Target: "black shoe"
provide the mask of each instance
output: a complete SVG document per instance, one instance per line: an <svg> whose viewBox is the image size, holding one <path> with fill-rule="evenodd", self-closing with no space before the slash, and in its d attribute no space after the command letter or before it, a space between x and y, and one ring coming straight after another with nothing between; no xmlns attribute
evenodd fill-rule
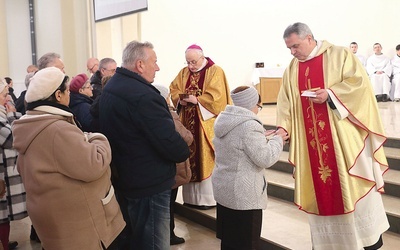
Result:
<svg viewBox="0 0 400 250"><path fill-rule="evenodd" d="M170 241L170 245L176 245L181 244L185 242L184 238L176 236L177 235L173 235L172 237L171 235Z"/></svg>
<svg viewBox="0 0 400 250"><path fill-rule="evenodd" d="M41 242L36 232L34 227L32 226L34 225L31 225L31 229L30 238L32 241L35 241L39 243Z"/></svg>
<svg viewBox="0 0 400 250"><path fill-rule="evenodd" d="M384 94L382 96L382 100L383 102L387 102L391 100L390 99L388 95Z"/></svg>
<svg viewBox="0 0 400 250"><path fill-rule="evenodd" d="M196 205L185 203L182 205L189 207L201 210L208 210L216 207L217 206L212 206L200 205Z"/></svg>
<svg viewBox="0 0 400 250"><path fill-rule="evenodd" d="M215 208L217 206L210 206L200 205L202 206L197 206L197 209L203 210L207 210Z"/></svg>
<svg viewBox="0 0 400 250"><path fill-rule="evenodd" d="M9 241L8 246L8 247L10 250L14 249L18 246L18 242L16 241Z"/></svg>

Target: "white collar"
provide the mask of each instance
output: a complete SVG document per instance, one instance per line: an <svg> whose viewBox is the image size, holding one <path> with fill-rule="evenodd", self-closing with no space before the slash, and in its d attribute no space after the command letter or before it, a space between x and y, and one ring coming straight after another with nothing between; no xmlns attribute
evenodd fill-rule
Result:
<svg viewBox="0 0 400 250"><path fill-rule="evenodd" d="M204 56L204 59L202 65L196 72L198 72L202 70L202 69L207 65L208 61Z"/></svg>
<svg viewBox="0 0 400 250"><path fill-rule="evenodd" d="M306 59L301 61L302 62L310 60L316 56L319 50L322 45L322 41L316 40L316 45L313 50L312 50L310 54Z"/></svg>

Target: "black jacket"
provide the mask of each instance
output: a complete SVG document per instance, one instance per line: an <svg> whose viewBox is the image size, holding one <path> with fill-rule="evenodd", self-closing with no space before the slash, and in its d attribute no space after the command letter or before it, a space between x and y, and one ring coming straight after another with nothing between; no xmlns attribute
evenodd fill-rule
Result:
<svg viewBox="0 0 400 250"><path fill-rule="evenodd" d="M85 95L78 93L71 92L70 95L70 101L69 106L70 108L73 112L80 125L82 130L85 132L98 132L98 127L97 129L93 127L93 118L90 112L90 108L93 102L93 100L89 97Z"/></svg>
<svg viewBox="0 0 400 250"><path fill-rule="evenodd" d="M90 79L91 85L93 89L93 91L92 89L93 94L92 98L95 99L101 94L102 90L102 83L101 85L102 76L100 70L99 70L95 72Z"/></svg>
<svg viewBox="0 0 400 250"><path fill-rule="evenodd" d="M25 99L26 91L28 90L23 90L25 91L22 91L20 95L15 102L15 106L18 113L19 112L23 115L24 115L26 111Z"/></svg>
<svg viewBox="0 0 400 250"><path fill-rule="evenodd" d="M168 190L173 186L176 169L175 164L186 160L189 156L189 149L186 143L175 129L174 123L165 100L160 94L158 90L137 74L124 68L117 68L116 73L109 81L103 90L100 100L100 130L108 137L112 150L113 183L116 189L120 191L125 195L132 198L139 198L156 194Z"/></svg>
<svg viewBox="0 0 400 250"><path fill-rule="evenodd" d="M14 93L14 89L11 87L9 87L8 92L9 95L11 96L14 103L16 102L17 98Z"/></svg>

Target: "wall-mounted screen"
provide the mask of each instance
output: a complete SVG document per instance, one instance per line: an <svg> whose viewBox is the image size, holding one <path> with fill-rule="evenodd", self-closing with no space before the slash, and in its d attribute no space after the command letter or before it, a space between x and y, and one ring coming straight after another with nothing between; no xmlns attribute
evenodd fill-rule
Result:
<svg viewBox="0 0 400 250"><path fill-rule="evenodd" d="M94 8L94 17L96 22L117 17L134 13L147 10L148 6L147 0L93 0Z"/></svg>

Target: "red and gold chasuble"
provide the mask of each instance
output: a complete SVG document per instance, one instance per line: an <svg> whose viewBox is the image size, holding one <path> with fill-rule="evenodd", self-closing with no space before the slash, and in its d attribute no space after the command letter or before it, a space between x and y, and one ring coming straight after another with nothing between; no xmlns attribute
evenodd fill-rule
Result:
<svg viewBox="0 0 400 250"><path fill-rule="evenodd" d="M305 124L305 132L307 140L308 152L316 201L320 215L339 215L344 213L344 207L337 163L336 161L334 145L332 139L328 111L328 107L326 103L320 104L313 103L309 98L301 97L302 110ZM323 55L322 54L312 59L299 64L298 86L300 93L306 90L324 89Z"/></svg>
<svg viewBox="0 0 400 250"><path fill-rule="evenodd" d="M205 177L201 168L202 166L209 165L214 165L214 154L213 147L210 141L208 141L201 131L202 130L199 112L197 106L189 103L181 112L181 119L183 124L193 135L194 139L193 143L189 146L190 152L189 160L192 174L191 181L194 182L199 182L205 179ZM210 59L208 59L208 63L203 69L198 72L191 72L185 86L185 93L196 96L197 97L203 95L203 90L206 70L215 63ZM207 151L207 154L203 154L199 151ZM199 157L203 155L209 156L207 158Z"/></svg>

